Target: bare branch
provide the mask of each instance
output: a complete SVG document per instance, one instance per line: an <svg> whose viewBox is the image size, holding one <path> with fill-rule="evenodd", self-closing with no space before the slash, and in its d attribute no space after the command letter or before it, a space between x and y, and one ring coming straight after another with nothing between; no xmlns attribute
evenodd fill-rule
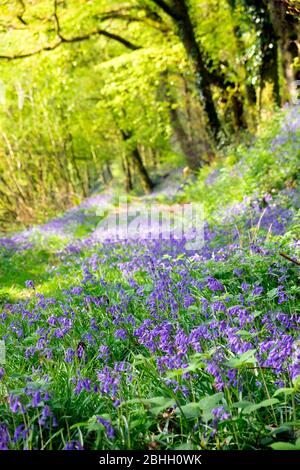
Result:
<svg viewBox="0 0 300 470"><path fill-rule="evenodd" d="M283 253L280 253L280 256L293 263L299 266L300 266L300 262L294 259Z"/></svg>

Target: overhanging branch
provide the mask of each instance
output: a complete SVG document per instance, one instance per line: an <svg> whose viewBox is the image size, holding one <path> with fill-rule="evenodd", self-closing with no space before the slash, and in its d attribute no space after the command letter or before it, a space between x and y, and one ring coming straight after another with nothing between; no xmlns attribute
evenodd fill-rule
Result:
<svg viewBox="0 0 300 470"><path fill-rule="evenodd" d="M173 19L178 20L178 16L176 11L174 8L172 9L165 0L152 0L152 2L158 6L160 8L168 15L173 18Z"/></svg>
<svg viewBox="0 0 300 470"><path fill-rule="evenodd" d="M99 19L103 21L110 20L118 20L130 23L142 23L150 27L151 28L153 28L162 32L168 32L170 29L165 23L153 20L146 17L136 17L133 15L122 13L112 11L100 16Z"/></svg>
<svg viewBox="0 0 300 470"><path fill-rule="evenodd" d="M68 39L66 38L62 38L62 42L65 43L81 42L82 41L87 40L94 36L101 35L113 40L114 40L120 43L129 49L134 50L140 49L140 46L136 45L117 34L108 32L108 31L101 29L99 29L86 35L76 37Z"/></svg>
<svg viewBox="0 0 300 470"><path fill-rule="evenodd" d="M27 58L41 53L46 51L50 51L54 50L62 44L62 43L61 39L59 41L51 45L47 45L41 48L27 53L23 53L14 55L0 55L0 59L5 60L15 60Z"/></svg>
<svg viewBox="0 0 300 470"><path fill-rule="evenodd" d="M17 15L18 20L24 25L27 25L27 23L23 18L24 13L25 15L26 8L25 4L23 0L18 0L19 3L21 8L21 11L19 15Z"/></svg>
<svg viewBox="0 0 300 470"><path fill-rule="evenodd" d="M58 1L56 0L54 0L54 14L53 14L55 26L56 32L58 37L62 40L63 40L63 38L61 34L60 21L59 23L58 12Z"/></svg>
<svg viewBox="0 0 300 470"><path fill-rule="evenodd" d="M60 34L57 41L52 44L49 44L33 51L27 53L23 53L12 55L0 55L0 59L7 60L15 60L27 58L36 55L40 54L47 51L52 51L56 49L63 44L67 44L86 41L96 36L103 36L120 43L130 50L137 50L141 47L118 35L119 34L112 33L102 29L97 30L92 32L81 36L77 36L72 38L65 38Z"/></svg>

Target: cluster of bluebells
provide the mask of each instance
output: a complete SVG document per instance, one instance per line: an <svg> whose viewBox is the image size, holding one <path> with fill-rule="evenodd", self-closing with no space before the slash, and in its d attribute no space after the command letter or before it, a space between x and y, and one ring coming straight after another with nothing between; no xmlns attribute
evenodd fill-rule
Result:
<svg viewBox="0 0 300 470"><path fill-rule="evenodd" d="M114 429L109 421L100 416L97 416L97 422L103 426L106 434L109 439L114 439L115 435L115 433Z"/></svg>
<svg viewBox="0 0 300 470"><path fill-rule="evenodd" d="M226 365L230 358L252 351L257 365L267 370L275 383L283 386L288 378L294 380L299 374L299 342L300 316L297 312L289 314L290 286L293 281L292 272L278 262L265 263L259 282L249 271L245 255L239 255L239 267L234 268L230 281L218 274L218 264L222 265L235 248L209 247L216 267L214 275L207 267L208 246L200 253L188 253L183 257L183 242L170 246L165 243L145 244L130 244L117 250L115 243L105 247L88 242L88 256L83 258L81 266L81 281L63 291L59 300L39 294L31 280L25 286L35 290L33 299L5 305L0 314L1 322L6 325L5 336L8 349L16 344L28 363L39 361L34 373L47 378L47 361L64 361L73 373L70 383L74 396L84 394L94 400L98 395L108 400L116 408L120 405L129 389L134 393L134 381L138 380L138 374L129 360L120 360L115 350L126 351L134 345L144 356L152 358L161 382L181 400L191 400L191 381L197 383L199 372L183 372L180 380L168 377L168 371L187 369L195 354L202 354L205 373L210 377L212 389L221 392L230 386L242 393L248 388L242 374ZM8 402L11 414L21 415L32 410L39 410L38 424L46 429L58 425L51 408L51 394L47 391L25 386L23 396L9 395ZM108 281L98 274L107 263L122 276L126 283ZM213 412L212 433L215 433L219 422L229 419L228 412L217 407ZM29 430L19 424L9 442L17 443L21 439L26 440ZM115 432L110 422L98 416L98 423L102 425L108 438L113 439ZM273 309L261 314L269 291L274 292ZM68 265L76 254L67 248L60 258ZM81 443L74 439L66 444L67 449L80 448ZM8 436L2 424L2 447L7 446ZM94 374L87 373L91 360L95 361ZM141 272L147 279L147 284L138 280ZM261 254L262 259L272 260L271 254ZM0 371L0 380L4 375L3 367ZM30 336L32 342L22 341ZM257 380L257 386L261 388L261 381Z"/></svg>
<svg viewBox="0 0 300 470"><path fill-rule="evenodd" d="M255 389L265 399L263 383L267 381L271 388L287 386L300 375L300 313L290 306L295 305L295 272L264 243L265 236L252 239L246 249L242 248L236 230L231 227L212 227L205 225L205 247L194 252L185 250L185 240L167 240L111 243L101 244L93 234L87 238L73 241L57 254L57 279L63 284L64 274L76 267L76 282L53 297L40 294L38 283L28 279L25 285L32 297L3 305L0 309L0 338L6 341L7 354L17 356L16 366L25 372L23 387L16 387L11 369L0 367L0 388L4 382L8 390L5 405L1 405L0 434L0 450L20 446L37 427L45 433L65 424L54 411L58 408L60 383L56 373L56 364L60 364L68 379L64 384L73 401L84 403L90 414L86 421L94 415L107 440L113 440L118 432L114 422L100 416L117 415L119 408L128 398L147 398L157 392L154 384L158 383L168 396L174 396L182 404L200 399L206 394L234 390L235 396L252 394L248 381L250 373L255 377ZM292 211L280 206L267 194L264 201L256 200L239 208L252 216L244 222L246 229L258 224L268 233L271 226L274 234L283 234L292 220ZM221 405L212 410L211 438L217 433L220 425L231 419L228 407ZM234 368L231 358L238 358L248 353L257 371L266 371L263 378L247 370ZM83 215L70 212L63 221L56 220L44 229L62 228ZM65 450L79 450L84 447L77 435L67 435L64 446ZM139 363L150 363L148 379ZM14 242L0 241L6 249L14 250ZM24 415L33 417L31 427L25 427ZM190 367L195 358L201 362L200 370ZM19 249L25 249L23 238ZM41 378L44 386L36 386ZM136 356L144 358L136 362Z"/></svg>

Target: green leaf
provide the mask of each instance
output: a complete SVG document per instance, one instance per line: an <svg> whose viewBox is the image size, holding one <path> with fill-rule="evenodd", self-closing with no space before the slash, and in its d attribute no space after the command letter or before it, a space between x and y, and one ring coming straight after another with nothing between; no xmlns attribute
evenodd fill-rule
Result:
<svg viewBox="0 0 300 470"><path fill-rule="evenodd" d="M199 405L203 413L203 419L206 423L207 422L212 419L213 419L212 410L217 407L220 403L224 396L222 392L221 392L214 394L215 395L205 397L199 401Z"/></svg>
<svg viewBox="0 0 300 470"><path fill-rule="evenodd" d="M174 399L166 398L167 397L158 396L160 397L155 397L148 399L146 399L138 400L146 406L150 407L150 412L156 416L163 411L169 408L174 406Z"/></svg>
<svg viewBox="0 0 300 470"><path fill-rule="evenodd" d="M277 390L276 391L273 396L274 397L275 397L281 394L290 395L297 392L296 391L294 388L281 388Z"/></svg>
<svg viewBox="0 0 300 470"><path fill-rule="evenodd" d="M201 412L201 408L199 404L200 403L192 402L188 404L177 408L176 410L176 414L179 415L181 414L182 415L187 419L194 419L200 416Z"/></svg>
<svg viewBox="0 0 300 470"><path fill-rule="evenodd" d="M186 450L184 451L192 450L194 449L193 445L191 443L187 442L188 443L184 443L178 446L175 450Z"/></svg>
<svg viewBox="0 0 300 470"><path fill-rule="evenodd" d="M97 428L93 429L92 428L94 424L96 425L97 423L93 421L92 422L91 419L87 422L79 422L71 426L70 425L70 430L75 429L81 427L87 427L89 431L94 430Z"/></svg>
<svg viewBox="0 0 300 470"><path fill-rule="evenodd" d="M270 434L273 436L276 436L278 434L289 432L291 431L292 426L289 424L285 423L274 429L273 428Z"/></svg>
<svg viewBox="0 0 300 470"><path fill-rule="evenodd" d="M177 377L189 372L193 372L206 367L206 364L203 362L197 357L190 362L190 363L188 367L180 369L172 370L166 373L166 377L169 378Z"/></svg>
<svg viewBox="0 0 300 470"><path fill-rule="evenodd" d="M254 319L260 316L261 316L262 312L263 311L254 311L254 313L253 311Z"/></svg>
<svg viewBox="0 0 300 470"><path fill-rule="evenodd" d="M279 400L275 398L271 398L263 401L257 404L254 404L250 405L244 409L243 413L245 414L249 414L262 408L266 408L274 405L280 402L279 401Z"/></svg>
<svg viewBox="0 0 300 470"><path fill-rule="evenodd" d="M243 366L247 364L255 364L256 360L254 355L256 351L255 349L252 349L236 357L229 359L226 363L227 366L231 368L238 368Z"/></svg>
<svg viewBox="0 0 300 470"><path fill-rule="evenodd" d="M296 377L293 381L294 386L297 391L300 389L300 375Z"/></svg>
<svg viewBox="0 0 300 470"><path fill-rule="evenodd" d="M252 405L252 403L248 401L239 401L241 402L236 402L232 404L232 407L235 408L239 408L243 409L249 406L250 405Z"/></svg>
<svg viewBox="0 0 300 470"><path fill-rule="evenodd" d="M0 401L5 398L5 399L7 398L9 394L8 393L7 387L2 383L0 381Z"/></svg>
<svg viewBox="0 0 300 470"><path fill-rule="evenodd" d="M190 312L199 312L199 307L196 305L191 305L186 309Z"/></svg>
<svg viewBox="0 0 300 470"><path fill-rule="evenodd" d="M236 332L236 334L243 338L247 339L248 338L252 338L258 335L258 333L253 333L252 331L252 333L245 330L240 330Z"/></svg>
<svg viewBox="0 0 300 470"><path fill-rule="evenodd" d="M143 287L144 292L148 293L152 291L153 289L153 285L149 283L148 284L144 284Z"/></svg>
<svg viewBox="0 0 300 470"><path fill-rule="evenodd" d="M267 296L269 299L273 299L277 297L278 293L278 289L276 288L273 289L267 292Z"/></svg>
<svg viewBox="0 0 300 470"><path fill-rule="evenodd" d="M285 442L277 442L270 445L270 447L274 450L299 450L300 448L295 445Z"/></svg>
<svg viewBox="0 0 300 470"><path fill-rule="evenodd" d="M95 431L103 430L103 424L99 423L96 415L94 415L85 423L77 423L69 428L72 429L78 427L87 426L88 432ZM106 414L102 414L101 416L105 419L109 421L110 421L110 415Z"/></svg>

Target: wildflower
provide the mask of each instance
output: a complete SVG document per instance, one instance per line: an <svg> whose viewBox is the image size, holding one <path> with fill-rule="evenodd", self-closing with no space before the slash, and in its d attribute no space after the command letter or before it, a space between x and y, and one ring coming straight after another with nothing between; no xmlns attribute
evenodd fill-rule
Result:
<svg viewBox="0 0 300 470"><path fill-rule="evenodd" d="M223 389L224 385L222 378L221 372L217 365L211 362L207 365L206 370L206 371L212 375L215 379L214 385L216 389L216 390L220 391Z"/></svg>
<svg viewBox="0 0 300 470"><path fill-rule="evenodd" d="M81 286L77 286L71 289L71 294L74 295L81 295L83 291L83 288Z"/></svg>
<svg viewBox="0 0 300 470"><path fill-rule="evenodd" d="M292 347L292 364L290 368L290 373L292 380L296 379L300 374L300 337L299 339L295 341Z"/></svg>
<svg viewBox="0 0 300 470"><path fill-rule="evenodd" d="M225 411L223 406L221 406L214 408L212 411L212 415L219 421L223 421L230 418L230 414L229 413Z"/></svg>
<svg viewBox="0 0 300 470"><path fill-rule="evenodd" d="M85 350L86 346L84 342L80 341L78 344L77 349L77 356L80 360L81 359L83 358L85 354Z"/></svg>
<svg viewBox="0 0 300 470"><path fill-rule="evenodd" d="M241 288L243 292L246 292L249 288L250 287L249 284L248 284L245 282L244 281L241 285Z"/></svg>
<svg viewBox="0 0 300 470"><path fill-rule="evenodd" d="M7 425L5 424L0 424L0 450L8 450L8 448L10 441L10 437Z"/></svg>
<svg viewBox="0 0 300 470"><path fill-rule="evenodd" d="M127 337L127 333L125 329L120 329L116 330L115 334L115 338L125 340Z"/></svg>
<svg viewBox="0 0 300 470"><path fill-rule="evenodd" d="M113 428L110 422L106 420L100 416L97 416L97 419L98 423L103 425L105 429L106 434L109 439L113 439L115 435L114 429Z"/></svg>
<svg viewBox="0 0 300 470"><path fill-rule="evenodd" d="M252 292L252 295L255 296L260 296L263 292L264 290L262 286L255 286L255 287Z"/></svg>
<svg viewBox="0 0 300 470"><path fill-rule="evenodd" d="M80 441L77 441L74 440L67 442L65 447L64 450L83 450L83 447Z"/></svg>
<svg viewBox="0 0 300 470"><path fill-rule="evenodd" d="M219 281L216 279L212 277L209 277L208 280L208 286L210 290L214 292L217 291L223 291L225 290L223 284Z"/></svg>
<svg viewBox="0 0 300 470"><path fill-rule="evenodd" d="M35 285L33 281L31 280L27 280L26 282L25 280L25 284L26 288L31 289L35 289Z"/></svg>
<svg viewBox="0 0 300 470"><path fill-rule="evenodd" d="M65 360L67 363L71 363L73 360L75 356L75 353L73 349L69 348L68 348L65 353Z"/></svg>
<svg viewBox="0 0 300 470"><path fill-rule="evenodd" d="M74 388L74 392L77 396L82 390L86 390L88 392L92 391L91 390L91 380L86 378L82 379L83 378L79 378L78 380L77 378L77 384L75 390Z"/></svg>
<svg viewBox="0 0 300 470"><path fill-rule="evenodd" d="M29 429L26 429L24 424L21 424L16 428L14 433L13 442L16 443L21 437L24 441L26 439L29 433Z"/></svg>
<svg viewBox="0 0 300 470"><path fill-rule="evenodd" d="M22 404L21 406L20 398L17 396L10 396L9 399L9 403L10 409L13 413L17 413L18 411L22 409Z"/></svg>
<svg viewBox="0 0 300 470"><path fill-rule="evenodd" d="M116 396L118 391L118 387L120 383L121 379L121 378L120 374L106 366L103 369L97 373L97 376L99 381L101 385L100 389L101 393L108 394L110 393L112 396Z"/></svg>
<svg viewBox="0 0 300 470"><path fill-rule="evenodd" d="M98 331L99 329L97 325L96 319L95 318L91 318L90 321L90 328L95 331Z"/></svg>
<svg viewBox="0 0 300 470"><path fill-rule="evenodd" d="M236 387L238 383L237 376L237 369L229 369L227 375L228 376L229 384L235 387Z"/></svg>
<svg viewBox="0 0 300 470"><path fill-rule="evenodd" d="M51 417L53 415L51 410L49 406L47 405L45 405L42 410L41 416L38 421L41 426L44 426L48 417Z"/></svg>
<svg viewBox="0 0 300 470"><path fill-rule="evenodd" d="M97 357L97 359L102 359L106 361L109 359L109 350L108 346L104 345L101 345L99 348L99 353Z"/></svg>
<svg viewBox="0 0 300 470"><path fill-rule="evenodd" d="M31 406L35 408L38 407L41 402L41 395L39 391L36 391L34 395L32 401Z"/></svg>
<svg viewBox="0 0 300 470"><path fill-rule="evenodd" d="M233 272L237 277L241 277L243 273L243 270L238 268L235 268L233 271Z"/></svg>
<svg viewBox="0 0 300 470"><path fill-rule="evenodd" d="M187 308L193 304L195 303L195 299L189 294L188 294L184 296L183 302L183 306L186 308Z"/></svg>
<svg viewBox="0 0 300 470"><path fill-rule="evenodd" d="M219 301L214 301L211 306L212 310L214 313L221 312L226 312L226 308L223 302Z"/></svg>
<svg viewBox="0 0 300 470"><path fill-rule="evenodd" d="M281 304L287 301L288 301L288 296L284 290L284 286L279 286L278 289L278 304Z"/></svg>

